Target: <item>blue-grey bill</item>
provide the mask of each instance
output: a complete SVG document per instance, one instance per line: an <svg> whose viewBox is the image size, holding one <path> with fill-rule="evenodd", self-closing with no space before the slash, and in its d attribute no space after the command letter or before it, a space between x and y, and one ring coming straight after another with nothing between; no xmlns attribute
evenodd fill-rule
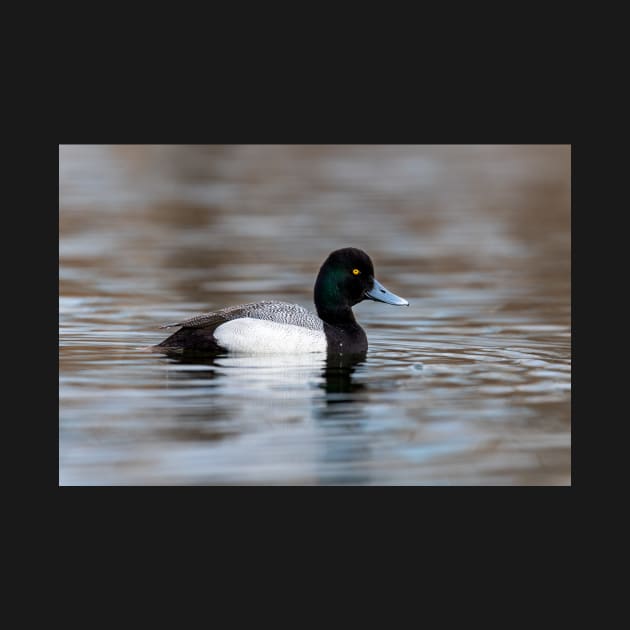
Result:
<svg viewBox="0 0 630 630"><path fill-rule="evenodd" d="M374 286L370 291L366 291L365 296L370 299L392 305L409 305L408 301L400 297L389 291L374 278Z"/></svg>

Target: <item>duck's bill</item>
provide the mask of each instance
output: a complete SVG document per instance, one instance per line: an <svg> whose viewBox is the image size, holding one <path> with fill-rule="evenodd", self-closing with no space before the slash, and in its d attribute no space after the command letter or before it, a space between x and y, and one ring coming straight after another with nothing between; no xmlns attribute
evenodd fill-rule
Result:
<svg viewBox="0 0 630 630"><path fill-rule="evenodd" d="M409 305L408 301L396 295L388 290L375 279L373 288L365 293L365 296L369 299L379 302L381 302L392 305Z"/></svg>

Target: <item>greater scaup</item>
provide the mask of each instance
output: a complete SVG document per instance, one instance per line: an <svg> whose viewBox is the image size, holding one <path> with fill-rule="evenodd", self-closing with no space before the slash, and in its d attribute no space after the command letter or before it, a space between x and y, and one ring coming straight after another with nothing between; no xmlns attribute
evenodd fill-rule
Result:
<svg viewBox="0 0 630 630"><path fill-rule="evenodd" d="M353 353L365 352L368 346L365 332L355 320L352 307L365 299L396 305L408 305L407 301L388 291L375 279L372 261L366 253L357 248L343 248L331 253L321 267L315 283L314 294L317 316L299 305L275 301L264 301L235 306L197 316L181 322L164 325L162 329L181 325L179 330L159 344L160 348L214 352L224 351L240 353L291 353L314 352Z"/></svg>

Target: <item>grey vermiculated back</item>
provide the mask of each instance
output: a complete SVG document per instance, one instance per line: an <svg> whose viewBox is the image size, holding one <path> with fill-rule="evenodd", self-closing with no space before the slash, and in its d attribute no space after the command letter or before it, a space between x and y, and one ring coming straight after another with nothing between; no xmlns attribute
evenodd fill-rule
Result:
<svg viewBox="0 0 630 630"><path fill-rule="evenodd" d="M263 301L228 307L220 310L199 315L181 322L163 325L159 328L168 328L176 326L181 326L185 328L201 328L211 326L215 327L226 321L246 317L294 325L318 331L323 330L323 321L316 315L310 311L296 304L274 301Z"/></svg>

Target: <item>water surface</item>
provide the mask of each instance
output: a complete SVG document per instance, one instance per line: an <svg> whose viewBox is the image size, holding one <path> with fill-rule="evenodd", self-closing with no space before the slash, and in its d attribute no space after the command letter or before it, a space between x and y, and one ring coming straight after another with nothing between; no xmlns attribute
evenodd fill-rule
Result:
<svg viewBox="0 0 630 630"><path fill-rule="evenodd" d="M555 484L570 484L570 388L570 149L562 146L400 147L305 146L151 147L64 146L60 147L59 468L60 484ZM363 248L372 256L379 281L412 304L407 308L367 302L355 306L356 317L366 330L371 348L364 357L341 363L322 356L222 356L205 360L181 360L145 350L168 335L159 325L229 305L265 299L292 301L312 309L312 287L320 264L331 250L349 245Z"/></svg>

